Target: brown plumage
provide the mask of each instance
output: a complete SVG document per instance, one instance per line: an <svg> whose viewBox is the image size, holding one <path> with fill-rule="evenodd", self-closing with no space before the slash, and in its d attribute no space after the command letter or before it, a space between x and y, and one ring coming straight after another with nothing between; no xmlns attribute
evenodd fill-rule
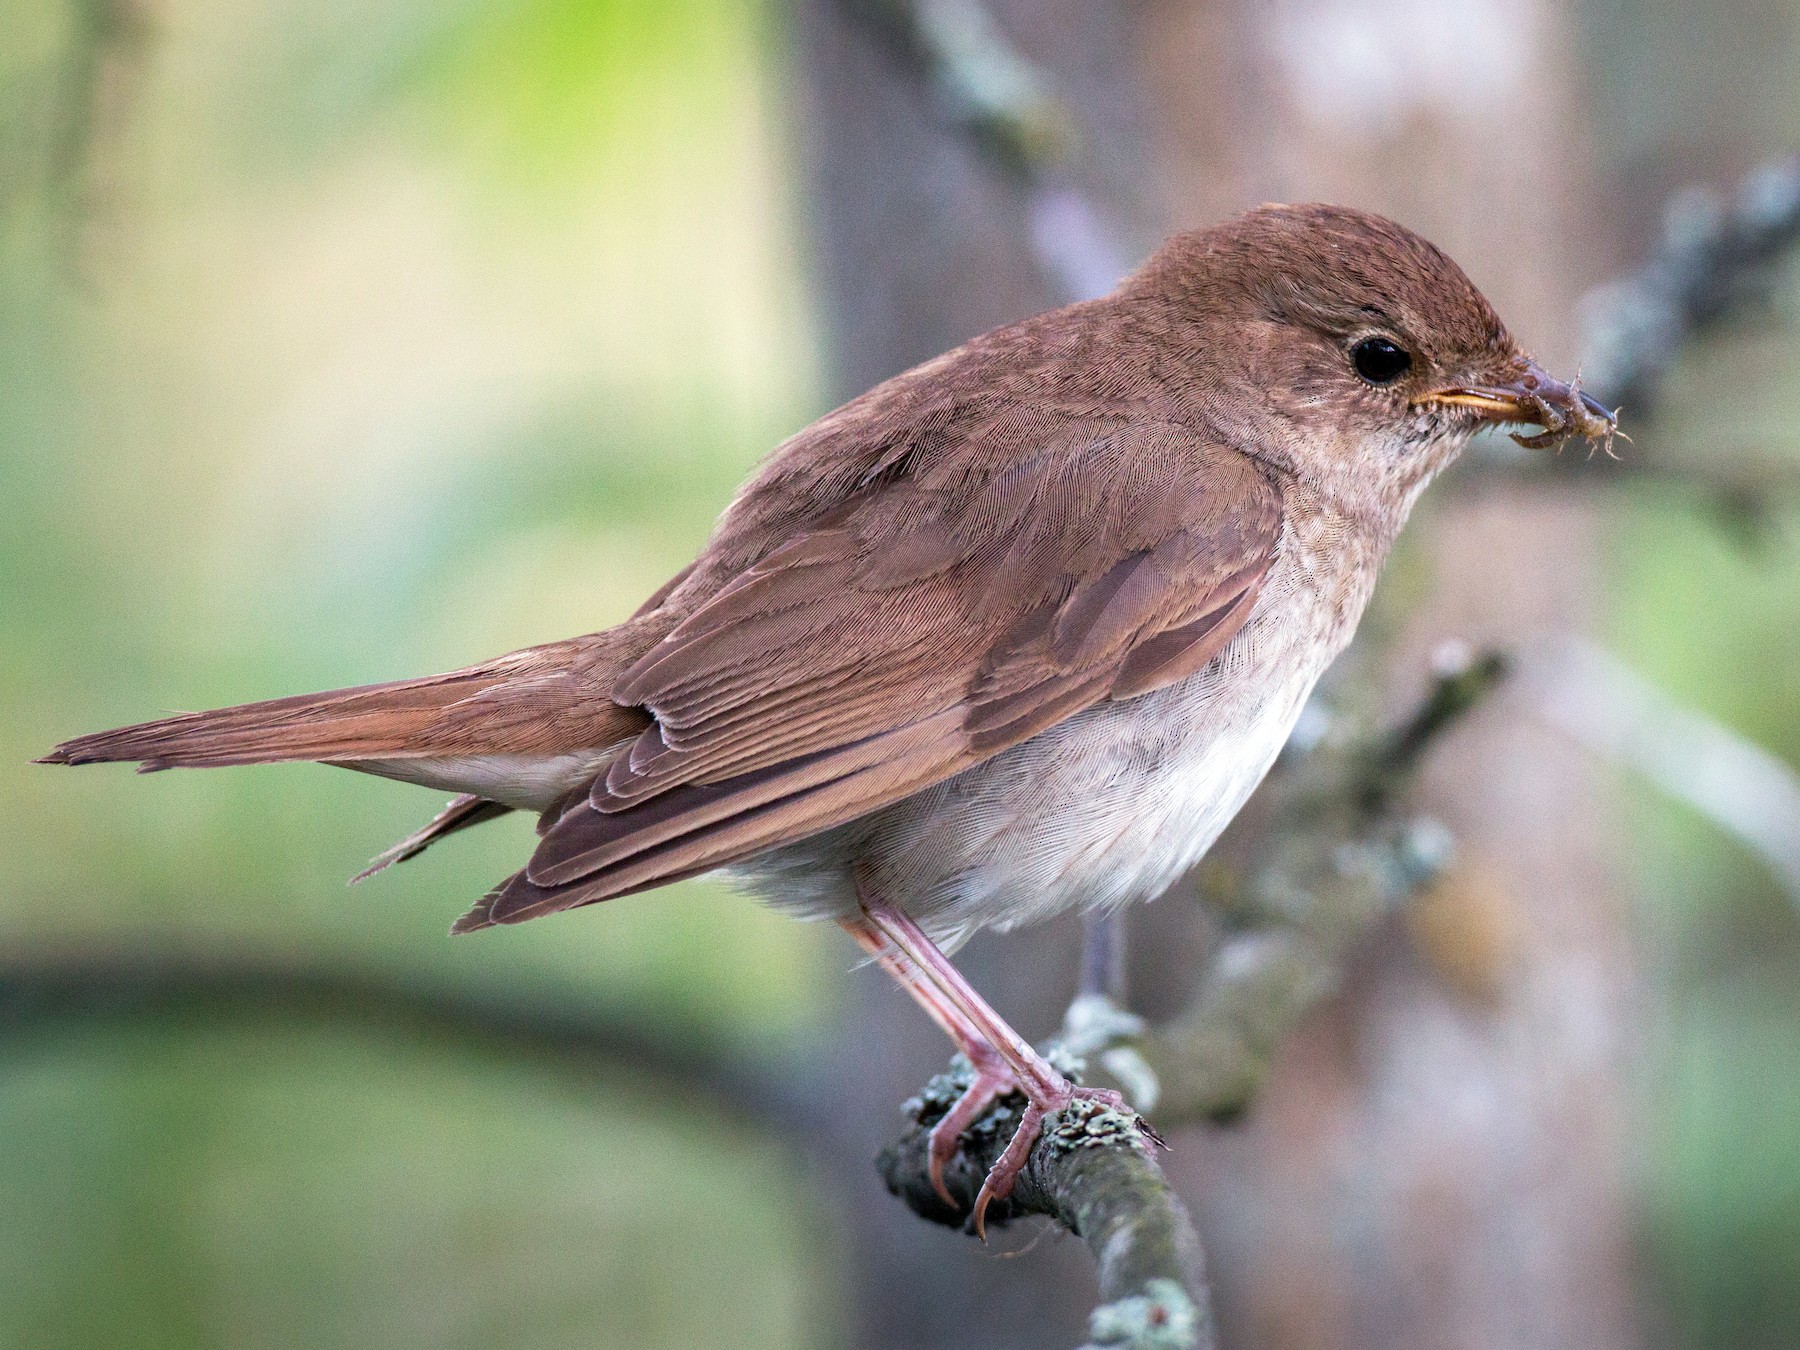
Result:
<svg viewBox="0 0 1800 1350"><path fill-rule="evenodd" d="M378 766L464 754L555 754L569 745L615 741L644 725L644 716L613 701L608 694L623 630L523 650L455 672L183 714L80 737L60 745L38 762L75 765L112 761L139 761L143 773L178 767L213 767L300 760L353 763L379 773Z"/></svg>
<svg viewBox="0 0 1800 1350"><path fill-rule="evenodd" d="M891 380L819 420L777 449L731 504L700 557L622 626L437 676L175 717L66 742L48 761L140 760L145 769L315 759L461 793L435 821L376 860L375 870L509 808L539 811L542 839L527 865L457 922L457 932L518 921L727 866L778 905L839 920L890 967L978 1064L972 1097L1019 1085L1040 1114L1075 1092L985 1008L932 944L1086 905L1149 898L1196 861L1272 763L1316 677L1353 632L1379 567L1421 489L1484 420L1540 427L1532 445L1574 434L1611 437L1612 415L1532 364L1464 274L1435 247L1393 223L1342 207L1273 207L1173 240L1112 295L1001 328ZM989 1182L1009 1185L1014 1157Z"/></svg>
<svg viewBox="0 0 1800 1350"><path fill-rule="evenodd" d="M396 864L417 856L432 844L454 833L509 813L513 808L466 792L455 797L425 825L380 853L360 872L351 878L351 884L356 884Z"/></svg>
<svg viewBox="0 0 1800 1350"><path fill-rule="evenodd" d="M448 674L173 717L65 742L46 762L142 761L143 770L312 759L467 792L442 817L383 857L408 858L440 836L516 806L547 812L543 842L527 867L458 925L459 930L534 916L708 870L849 821L954 775L1100 702L1128 699L1192 675L1218 655L1250 616L1279 545L1293 478L1390 538L1404 499L1436 463L1395 458L1375 484L1342 445L1306 446L1291 434L1320 396L1352 390L1335 344L1284 342L1296 324L1334 337L1371 326L1434 338L1445 356L1486 358L1509 374L1520 361L1497 317L1443 254L1388 221L1331 207L1271 209L1174 241L1113 296L1003 327L883 385L815 423L778 449L725 515L702 556L619 629L522 651ZM1412 432L1466 433L1478 418L1414 408Z"/></svg>

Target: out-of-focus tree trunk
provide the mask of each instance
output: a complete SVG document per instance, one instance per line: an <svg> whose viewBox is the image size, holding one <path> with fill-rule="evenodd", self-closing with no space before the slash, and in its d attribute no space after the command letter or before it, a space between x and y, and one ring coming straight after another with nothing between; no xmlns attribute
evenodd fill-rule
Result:
<svg viewBox="0 0 1800 1350"><path fill-rule="evenodd" d="M1417 913L1411 929L1436 939L1409 944L1398 924L1368 951L1348 994L1295 1040L1247 1128L1197 1149L1191 1195L1202 1208L1226 1325L1248 1346L1605 1347L1634 1343L1623 1126L1630 964L1605 864L1592 774L1576 755L1501 701L1440 751L1421 798L1457 833L1465 863ZM1184 163L1192 201L1212 207L1223 177L1240 184L1241 200L1327 198L1382 210L1425 232L1463 262L1525 341L1558 367L1576 361L1574 298L1593 279L1602 204L1588 198L1571 12L1501 3L1373 8L1346 0L1298 0L1264 10L1241 30L1235 67L1251 132L1236 164ZM1398 582L1422 600L1381 662L1399 687L1415 679L1433 640L1449 635L1502 644L1585 623L1593 608L1595 521L1582 503L1524 488L1437 501L1422 514L1382 604L1393 617ZM1183 97L1218 28L1193 19L1209 6L1160 6L1161 30L1144 35L1143 57L1175 127L1207 115L1212 99Z"/></svg>
<svg viewBox="0 0 1800 1350"><path fill-rule="evenodd" d="M962 137L947 129L943 109L865 13L881 7L858 0L803 0L794 21L806 85L800 132L808 144L813 251L835 390L844 398L991 327L1048 308L1057 298L1031 257L1027 207L1016 187ZM858 1345L870 1350L977 1345L996 1350L1078 1343L1092 1299L1092 1263L1075 1242L1044 1242L1024 1260L1000 1260L996 1254L1030 1240L1022 1234L999 1234L986 1252L966 1238L923 1223L885 1192L872 1165L874 1150L898 1132L900 1099L942 1066L950 1050L941 1033L877 969L858 970L839 1069L830 1078L848 1116L835 1138L867 1141L869 1162L853 1158L850 1172L854 1283L849 1293ZM1074 989L1079 935L1071 924L1013 935L1002 942L977 938L958 962L1001 1011L1034 1039L1052 1032ZM1118 40L1128 6L1108 0L1037 0L992 8L1002 23L1019 16L1036 35L1055 42L1070 67L1104 65L1089 78L1096 91L1114 79L1132 81L1135 52ZM1130 107L1128 86L1107 107Z"/></svg>
<svg viewBox="0 0 1800 1350"><path fill-rule="evenodd" d="M1202 1213L1225 1344L1235 1347L1613 1347L1634 1342L1623 1126L1630 964L1606 869L1593 780L1581 762L1502 700L1441 749L1421 800L1456 830L1465 862L1407 923L1395 923L1361 955L1346 994L1297 1033L1247 1122L1178 1137L1167 1170ZM1022 51L1046 69L1083 135L1084 186L1131 246L1267 199L1332 199L1391 213L1461 259L1530 347L1559 368L1575 360L1573 299L1609 252L1588 186L1568 12L1498 2L1370 7L1347 0L1296 0L1268 7L1203 0L989 0L988 10ZM1050 304L1051 286L1033 264L1020 192L953 131L920 84L852 14L856 0L809 0L799 8L819 271L840 388L847 394L978 331ZM1594 522L1581 504L1542 488L1446 494L1423 510L1384 589L1376 667L1392 672L1394 706L1418 684L1431 643L1446 635L1504 642L1582 624L1593 608ZM1090 1282L1065 1249L999 1263L910 1219L871 1184L856 1220L862 1345L1073 1345ZM848 1074L870 1138L883 1138L900 1085L918 1082L944 1055L934 1032L866 971ZM1074 981L1073 924L972 947L970 973L1030 1035L1048 1032ZM1191 979L1192 942L1158 943L1134 974L1154 1001L1160 984ZM1187 918L1174 901L1146 918L1159 931Z"/></svg>

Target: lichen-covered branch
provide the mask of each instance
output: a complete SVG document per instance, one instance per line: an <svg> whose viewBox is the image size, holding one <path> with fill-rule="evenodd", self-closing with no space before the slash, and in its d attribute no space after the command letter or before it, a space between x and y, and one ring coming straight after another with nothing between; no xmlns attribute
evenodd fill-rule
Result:
<svg viewBox="0 0 1800 1350"><path fill-rule="evenodd" d="M1031 1215L1046 1216L1085 1240L1096 1260L1101 1302L1090 1318L1088 1350L1211 1350L1215 1343L1200 1245L1189 1216L1158 1168L1151 1148L1132 1116L1080 1099L1048 1123L1011 1195L991 1205L986 1221L990 1228ZM927 1180L928 1132L971 1081L967 1063L959 1058L904 1107L909 1124L899 1142L882 1153L878 1165L890 1190L924 1219L963 1229L983 1179L1015 1130L1023 1098L1005 1098L967 1133L944 1178L957 1206L948 1208Z"/></svg>
<svg viewBox="0 0 1800 1350"><path fill-rule="evenodd" d="M1336 990L1349 947L1441 872L1452 854L1448 833L1433 820L1403 818L1395 808L1430 743L1496 687L1509 667L1502 653L1453 650L1444 656L1433 684L1411 715L1390 731L1342 739L1327 737L1273 777L1266 790L1274 796L1264 854L1227 901L1232 926L1185 1009L1173 1020L1108 1046L1136 1052L1149 1073L1154 1119L1165 1125L1234 1114L1250 1103L1282 1038L1313 1006Z"/></svg>
<svg viewBox="0 0 1800 1350"><path fill-rule="evenodd" d="M1590 293L1585 301L1587 333L1585 371L1590 387L1607 402L1628 403L1642 416L1653 408L1662 378L1689 338L1768 305L1780 266L1800 243L1800 158L1763 165L1747 176L1731 198L1707 187L1694 187L1676 197L1666 208L1661 242L1652 257L1630 275Z"/></svg>

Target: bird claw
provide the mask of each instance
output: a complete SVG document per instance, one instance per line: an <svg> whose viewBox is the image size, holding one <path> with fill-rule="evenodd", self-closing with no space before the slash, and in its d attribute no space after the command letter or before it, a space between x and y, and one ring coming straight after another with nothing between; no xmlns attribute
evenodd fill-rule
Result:
<svg viewBox="0 0 1800 1350"><path fill-rule="evenodd" d="M933 1189L949 1208L954 1209L958 1206L943 1179L944 1169L957 1152L964 1133L981 1118L998 1098L1018 1088L1017 1080L1010 1070L996 1060L993 1064L976 1062L974 1076L970 1084L932 1128L928 1137L928 1178Z"/></svg>
<svg viewBox="0 0 1800 1350"><path fill-rule="evenodd" d="M1047 1121L1076 1100L1094 1101L1109 1109L1134 1115L1139 1131L1159 1147L1167 1148L1165 1141L1140 1117L1136 1117L1120 1092L1108 1089L1090 1088L1067 1084L1065 1089L1045 1102L1028 1101L1018 1127L984 1179L971 1212L970 1225L977 1238L986 1243L985 1217L991 1202L1009 1197ZM956 1151L962 1133L1004 1092L1023 1089L1009 1071L983 1073L979 1069L974 1083L931 1131L929 1173L934 1190L949 1204L955 1205L942 1181L942 1166ZM979 1091L986 1094L978 1106L972 1106L951 1133L944 1128Z"/></svg>
<svg viewBox="0 0 1800 1350"><path fill-rule="evenodd" d="M1009 1196L1042 1130L1043 1123L1049 1112L1037 1103L1028 1103L1020 1124L1005 1148L991 1167L978 1193L971 1217L972 1229L980 1241L986 1242L985 1215L991 1201Z"/></svg>

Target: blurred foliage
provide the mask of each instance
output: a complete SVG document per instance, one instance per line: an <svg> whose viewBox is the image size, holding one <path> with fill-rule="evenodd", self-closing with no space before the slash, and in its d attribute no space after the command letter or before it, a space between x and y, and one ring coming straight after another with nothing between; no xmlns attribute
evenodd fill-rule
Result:
<svg viewBox="0 0 1800 1350"><path fill-rule="evenodd" d="M1638 1102L1646 1267L1659 1343L1698 1350L1791 1347L1800 1310L1800 910L1755 861L1691 812L1625 782L1623 818L1633 847L1624 861L1647 991ZM1658 685L1788 760L1800 765L1800 504L1778 494L1744 515L1673 489L1629 494L1610 518L1610 638L1617 651ZM1697 9L1674 0L1583 0L1587 53L1596 68L1593 127L1630 238L1650 246L1661 199L1697 181L1722 189L1750 164L1793 153L1800 134L1800 104L1792 98L1800 41L1794 6L1748 2ZM1687 350L1669 382L1643 454L1659 460L1791 465L1800 452L1800 284L1790 279L1764 322L1707 338Z"/></svg>
<svg viewBox="0 0 1800 1350"><path fill-rule="evenodd" d="M578 1005L599 989L745 1044L806 1037L826 1021L841 955L827 935L773 918L706 883L452 944L440 936L453 915L522 856L529 823L487 825L346 896L341 880L439 804L429 793L307 766L127 779L122 769L61 773L23 765L61 736L158 713L435 669L616 621L688 557L752 460L817 409L819 392L793 240L779 25L764 3L644 0L0 0L0 819L0 939L16 952L81 944L370 962ZM258 1024L44 1038L0 1049L0 1346L770 1345L824 1342L838 1312L805 1189L776 1150L613 1070L573 1084L446 1046ZM1800 920L1754 864L1681 809L1634 794L1629 808L1654 1009L1643 1090L1648 1261L1678 1345L1787 1345L1800 1305ZM1652 491L1612 513L1612 638L1661 685L1800 763L1800 518L1782 507L1748 548L1703 507ZM1794 37L1774 10L1693 44L1685 6L1596 0L1587 6L1605 79L1598 133L1628 172L1680 142L1703 170L1715 136L1755 156L1792 146ZM1793 454L1800 365L1791 328L1694 351L1668 393L1661 442L1716 453ZM1720 69L1741 85L1746 44L1769 53L1732 113L1714 123Z"/></svg>
<svg viewBox="0 0 1800 1350"><path fill-rule="evenodd" d="M843 954L709 883L471 941L444 938L448 922L527 851L528 820L490 825L347 894L343 879L442 804L434 794L311 766L129 780L126 770L58 775L23 762L69 732L160 713L437 669L615 622L688 559L751 462L813 411L816 385L791 239L767 12L699 0L325 1L0 0L0 801L0 938L15 952L89 943L154 953L240 951L479 982L551 1003L628 1002L746 1046L804 1037L826 1012ZM0 1062L0 1345L799 1345L829 1324L805 1194L771 1151L601 1065L579 1090L441 1046L370 1044L347 1033L254 1027L8 1045Z"/></svg>
<svg viewBox="0 0 1800 1350"><path fill-rule="evenodd" d="M0 1177L0 1343L10 1346L255 1347L566 1347L796 1346L827 1313L824 1288L804 1273L821 1260L811 1216L794 1210L800 1181L777 1146L728 1134L693 1103L661 1099L626 1079L602 1073L578 1087L442 1047L253 1026L231 1031L190 1026L102 1039L49 1037L7 1064L0 1119L10 1158Z"/></svg>
<svg viewBox="0 0 1800 1350"><path fill-rule="evenodd" d="M128 929L138 938L340 943L467 972L498 962L581 979L645 980L760 1025L794 1016L807 939L710 889L472 945L418 942L518 858L527 823L495 825L345 898L336 882L439 804L433 796L307 766L123 783L119 771L51 778L18 763L76 727L460 664L505 649L614 623L688 558L750 462L806 415L812 383L765 104L762 16L737 6L599 5L202 6L148 17L127 153L73 171L134 179L101 224L107 242L73 259L59 247L77 223L57 213L52 176L10 209L0 280L0 447L9 480L0 553L6 571L0 805L18 826L4 846L13 882L0 922L15 942ZM542 188L529 211L492 185L498 161L528 172L477 128L538 140L564 103L590 111L529 174ZM597 97L623 65L655 99ZM41 60L76 63L52 41ZM700 248L699 230L731 237Z"/></svg>
<svg viewBox="0 0 1800 1350"><path fill-rule="evenodd" d="M1691 812L1627 783L1625 816L1635 847L1627 861L1646 987L1654 992L1643 1033L1647 1058L1639 1087L1646 1255L1669 1345L1769 1350L1791 1345L1800 1304L1800 908L1757 861ZM1652 490L1626 498L1612 519L1614 578L1611 624L1617 649L1660 686L1795 765L1800 761L1800 505L1776 495L1748 533L1689 495ZM1800 345L1791 326L1772 322L1755 331L1713 337L1685 354L1643 453L1775 462L1800 456ZM1790 286L1781 307L1799 312L1800 287Z"/></svg>

